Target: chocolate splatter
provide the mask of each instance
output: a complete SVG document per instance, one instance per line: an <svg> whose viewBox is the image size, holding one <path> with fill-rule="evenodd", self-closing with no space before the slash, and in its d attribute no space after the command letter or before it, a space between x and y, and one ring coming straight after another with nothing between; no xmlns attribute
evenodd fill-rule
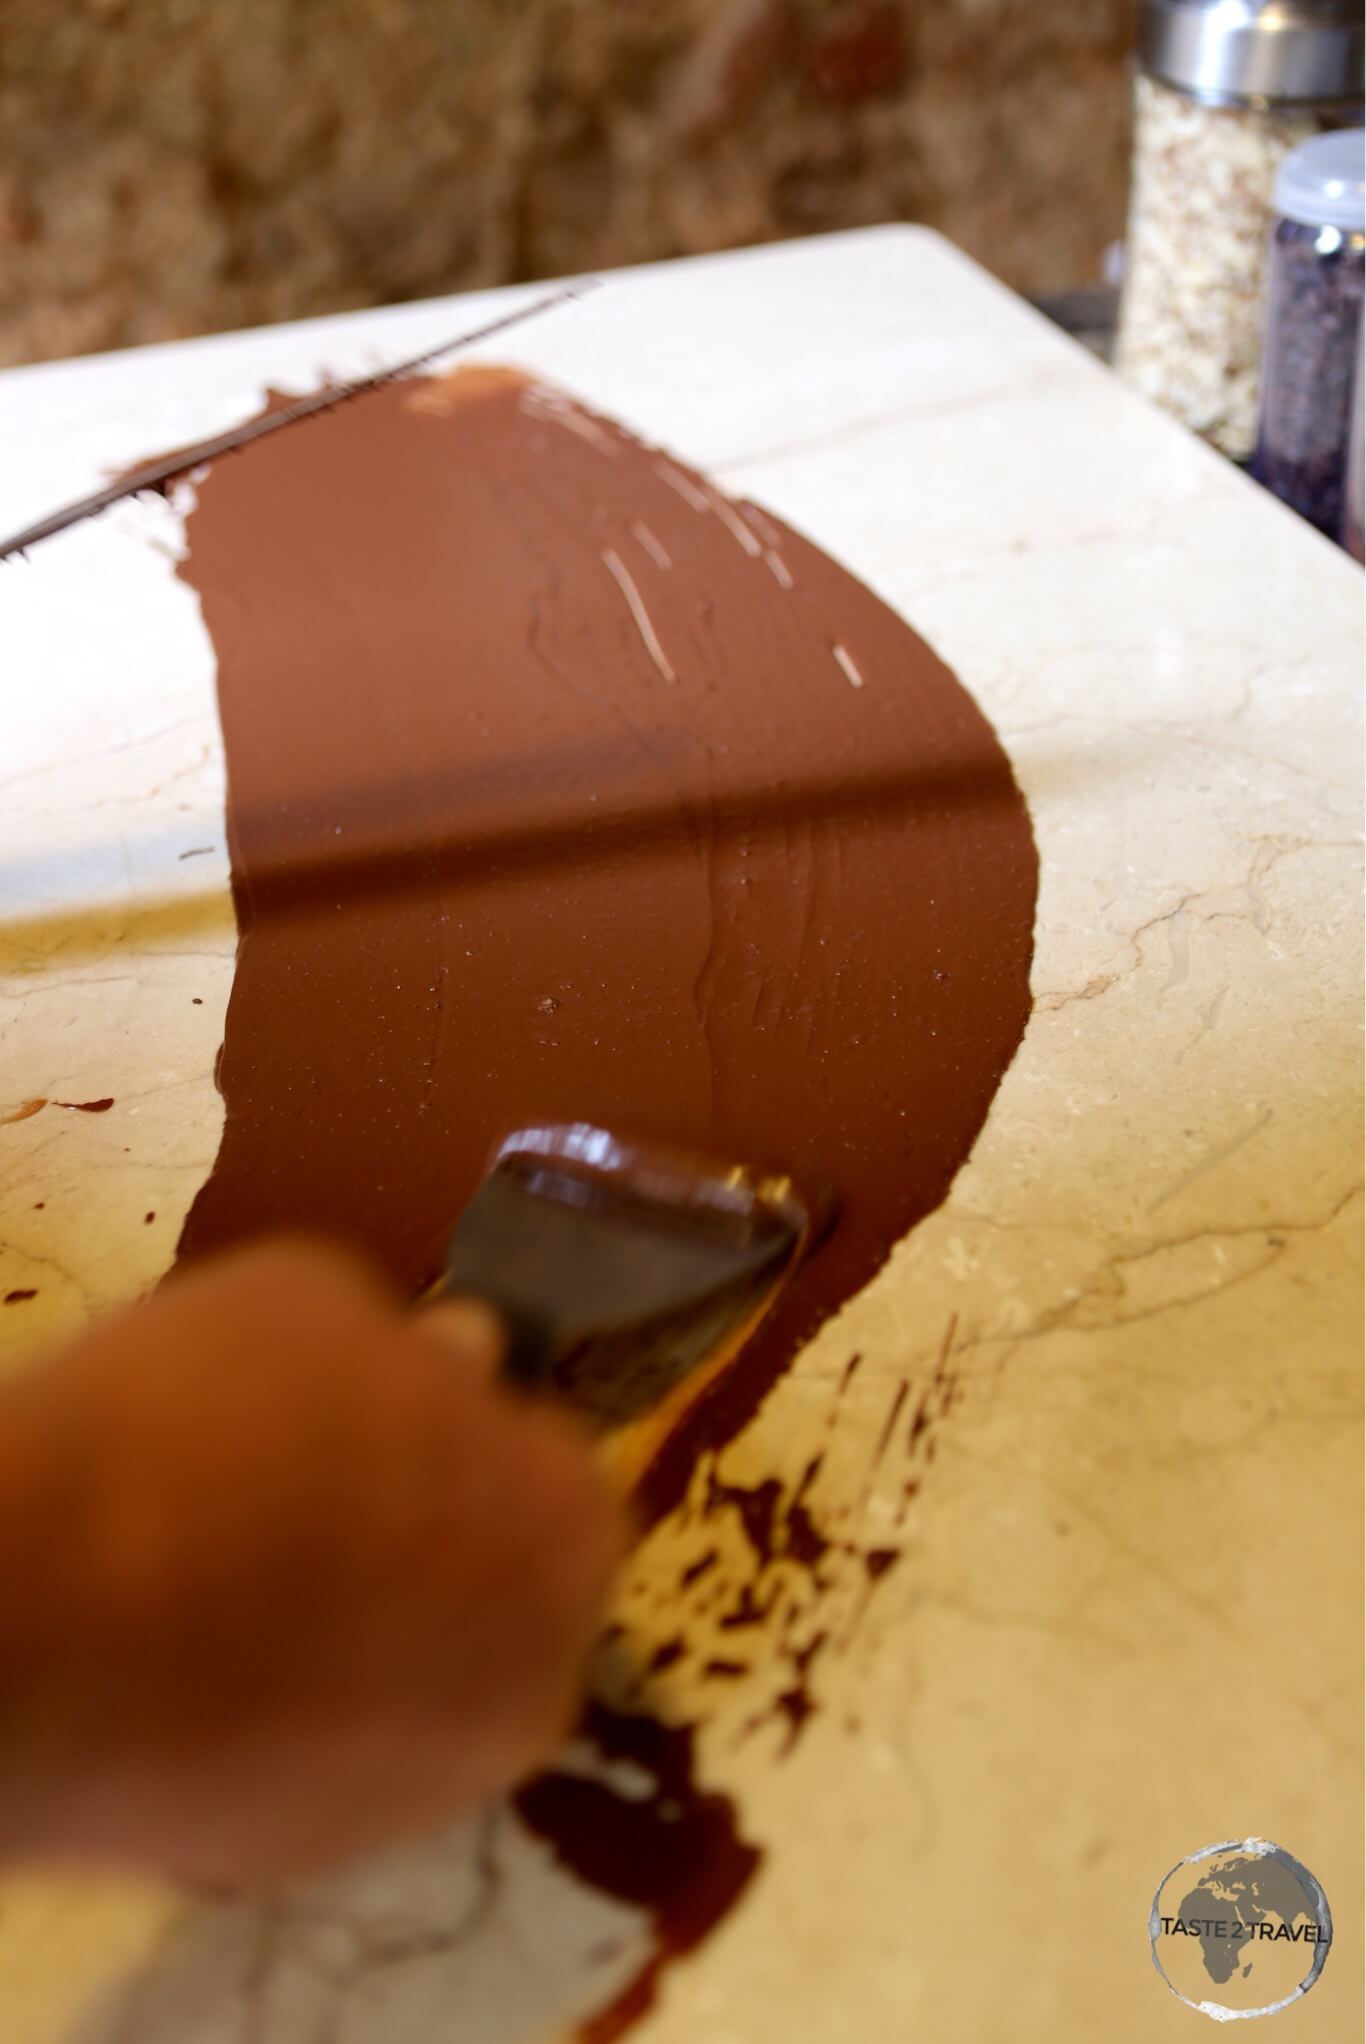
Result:
<svg viewBox="0 0 1366 2044"><path fill-rule="evenodd" d="M818 1527L809 1509L801 1502L794 1502L787 1517L784 1552L786 1556L814 1575L821 1561L830 1550L831 1541Z"/></svg>
<svg viewBox="0 0 1366 2044"><path fill-rule="evenodd" d="M906 1448L908 1454L913 1453L919 1441L928 1428L931 1422L930 1404L928 1395L922 1395L913 1411L907 1437Z"/></svg>
<svg viewBox="0 0 1366 2044"><path fill-rule="evenodd" d="M93 1114L106 1113L116 1104L112 1095L80 1103L55 1099L52 1104L65 1109Z"/></svg>
<svg viewBox="0 0 1366 2044"><path fill-rule="evenodd" d="M825 1631L820 1631L812 1637L802 1649L790 1650L794 1666L800 1678L805 1681L808 1675L811 1665L827 1643L828 1635Z"/></svg>
<svg viewBox="0 0 1366 2044"><path fill-rule="evenodd" d="M782 1650L791 1664L793 1680L773 1697L769 1705L746 1722L744 1733L748 1734L775 1720L782 1721L785 1728L778 1758L790 1756L807 1725L819 1707L812 1693L809 1678L811 1666L828 1642L828 1631L820 1630L801 1649L785 1644Z"/></svg>
<svg viewBox="0 0 1366 2044"><path fill-rule="evenodd" d="M917 1479L904 1482L902 1490L902 1495L896 1512L895 1523L898 1527L904 1524L911 1504L919 1493L921 1482Z"/></svg>
<svg viewBox="0 0 1366 2044"><path fill-rule="evenodd" d="M907 1432L905 1450L908 1457L914 1457L920 1441L925 1440L925 1460L933 1460L936 1444L930 1430L934 1423L945 1418L962 1393L957 1378L948 1368L948 1360L956 1336L958 1317L956 1313L950 1316L931 1380L917 1399Z"/></svg>
<svg viewBox="0 0 1366 2044"><path fill-rule="evenodd" d="M654 1674L661 1672L677 1663L687 1652L687 1642L681 1635L676 1635L654 1647L646 1665L649 1673Z"/></svg>
<svg viewBox="0 0 1366 2044"><path fill-rule="evenodd" d="M38 1296L37 1289L16 1288L8 1291L4 1294L3 1301L4 1305L12 1305L29 1301Z"/></svg>
<svg viewBox="0 0 1366 2044"><path fill-rule="evenodd" d="M0 1125L12 1125L23 1121L35 1115L50 1103L45 1097L35 1097L22 1102L18 1108L0 1116Z"/></svg>
<svg viewBox="0 0 1366 2044"><path fill-rule="evenodd" d="M775 1586L765 1603L758 1601L752 1584L744 1583L735 1604L720 1616L718 1624L722 1630L735 1630L762 1625L773 1612L781 1593L780 1587Z"/></svg>
<svg viewBox="0 0 1366 2044"><path fill-rule="evenodd" d="M806 1501L807 1494L818 1475L824 1459L820 1452L810 1459L793 1495L785 1516L783 1552L787 1558L806 1570L820 1586L820 1580L817 1573L819 1565L831 1548L831 1541L818 1525Z"/></svg>
<svg viewBox="0 0 1366 2044"><path fill-rule="evenodd" d="M679 1584L680 1589L687 1589L717 1565L720 1551L713 1547L708 1549L694 1561L686 1566L680 1573Z"/></svg>
<svg viewBox="0 0 1366 2044"><path fill-rule="evenodd" d="M778 1737L764 1749L775 1764L787 1762L832 1698L818 1687L814 1670L828 1646L844 1654L863 1624L878 1586L905 1556L892 1545L869 1546L834 1531L835 1523L854 1515L861 1520L874 1470L866 1470L853 1500L819 1495L829 1447L811 1453L795 1483L725 1483L713 1457L699 1466L676 1526L696 1528L700 1539L722 1518L728 1540L726 1569L721 1569L719 1546L708 1545L650 1597L650 1606L668 1611L671 1635L651 1650L648 1636L628 1650L625 1662L642 1670L625 1694L632 1699L648 1676L688 1658L691 1688L705 1698L704 1711L717 1736L738 1746L775 1729ZM951 1407L954 1384L945 1366L955 1327L952 1322L922 1397L928 1430L934 1428ZM898 1526L924 1477L903 1479L898 1471L887 1481L898 1495ZM616 2036L640 2005L630 1992L613 2004L606 2034ZM892 1424L881 1428L890 1441L910 1393L903 1382L892 1397ZM743 1654L728 1650L736 1633L744 1633ZM651 1995L659 1968L652 1957L647 1971ZM838 1721L857 1732L858 1719L845 1713ZM717 1609L730 1582L728 1608Z"/></svg>
<svg viewBox="0 0 1366 2044"><path fill-rule="evenodd" d="M893 1547L876 1547L865 1551L862 1556L863 1565L871 1583L878 1583L887 1572L901 1560L901 1549Z"/></svg>
<svg viewBox="0 0 1366 2044"><path fill-rule="evenodd" d="M360 1242L413 1290L425 1283L499 1133L532 1117L584 1118L780 1165L835 1188L841 1219L756 1339L662 1451L639 1499L647 1519L679 1501L701 1444L731 1437L805 1337L877 1270L891 1245L939 1202L971 1145L1026 1022L1037 863L1025 808L992 730L953 677L901 619L820 550L562 396L487 369L388 389L215 465L199 486L180 573L197 590L215 650L228 773L229 845L241 941L219 1072L227 1113L218 1162L183 1231L187 1259L272 1226L317 1226ZM561 1004L550 1028L535 1006L548 987Z"/></svg>
<svg viewBox="0 0 1366 2044"><path fill-rule="evenodd" d="M780 1692L775 1700L775 1710L786 1722L786 1731L779 1755L784 1758L790 1755L816 1706L804 1685L797 1684Z"/></svg>
<svg viewBox="0 0 1366 2044"><path fill-rule="evenodd" d="M769 1478L754 1486L727 1485L720 1481L713 1466L709 1472L704 1510L706 1517L729 1505L736 1511L749 1544L763 1566L774 1554L775 1521L783 1495L783 1485L777 1478Z"/></svg>
<svg viewBox="0 0 1366 2044"><path fill-rule="evenodd" d="M144 1224L149 1225L155 1222L156 1216L155 1210L148 1210L144 1216Z"/></svg>
<svg viewBox="0 0 1366 2044"><path fill-rule="evenodd" d="M890 1442L899 1415L909 1394L909 1382L903 1378L898 1387L876 1448L874 1453L873 1462L874 1468L880 1463Z"/></svg>
<svg viewBox="0 0 1366 2044"><path fill-rule="evenodd" d="M653 1784L646 1795L622 1795L607 1780L553 1771L536 1776L514 1799L522 1820L578 1878L607 1895L651 1913L654 1935L654 1955L617 1999L582 2029L583 2044L612 2044L655 2002L660 1972L669 1961L694 1949L734 1904L759 1868L760 1851L741 1837L729 1798L697 1787L693 1766L693 1728L615 1712L595 1701L582 1728L606 1760L627 1761L644 1770Z"/></svg>

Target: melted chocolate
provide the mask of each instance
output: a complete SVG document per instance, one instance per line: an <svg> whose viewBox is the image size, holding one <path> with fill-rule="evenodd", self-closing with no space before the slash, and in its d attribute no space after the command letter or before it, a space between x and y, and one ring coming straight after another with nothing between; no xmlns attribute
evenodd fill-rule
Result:
<svg viewBox="0 0 1366 2044"><path fill-rule="evenodd" d="M832 1542L817 1522L806 1502L806 1498L822 1467L824 1456L819 1451L810 1458L787 1509L785 1529L784 1554L790 1560L807 1571L818 1588L822 1586L818 1573L819 1565L831 1548Z"/></svg>
<svg viewBox="0 0 1366 2044"><path fill-rule="evenodd" d="M196 588L217 654L233 882L241 940L218 1077L227 1109L220 1156L185 1225L180 1254L189 1259L269 1227L325 1228L362 1244L412 1290L435 1274L448 1231L502 1133L533 1118L582 1118L776 1165L836 1190L840 1220L751 1346L664 1450L646 1484L647 1516L677 1502L702 1439L725 1439L743 1424L801 1340L878 1269L890 1246L940 1201L979 1128L1025 1023L1037 864L1026 811L998 742L967 694L909 627L825 553L565 399L504 372L473 370L444 381L396 385L215 465L199 486L180 573Z"/></svg>
<svg viewBox="0 0 1366 2044"><path fill-rule="evenodd" d="M922 1436L927 1432L932 1420L928 1396L921 1396L913 1412L906 1440L906 1450L908 1454L913 1453Z"/></svg>
<svg viewBox="0 0 1366 2044"><path fill-rule="evenodd" d="M774 1611L781 1595L781 1588L775 1588L764 1603L759 1601L751 1584L745 1583L735 1604L718 1618L718 1625L721 1630L730 1631L763 1625Z"/></svg>
<svg viewBox="0 0 1366 2044"><path fill-rule="evenodd" d="M830 1549L831 1541L817 1524L810 1511L803 1503L797 1501L792 1504L788 1513L784 1554L791 1560L815 1576L819 1564Z"/></svg>
<svg viewBox="0 0 1366 2044"><path fill-rule="evenodd" d="M950 673L902 620L818 548L557 394L489 370L389 388L214 466L198 486L181 574L198 593L217 656L239 955L217 1075L227 1110L220 1154L180 1239L187 1260L273 1227L323 1228L359 1243L412 1291L426 1284L499 1136L530 1120L581 1119L779 1167L838 1196L839 1221L746 1351L662 1448L639 1500L647 1520L680 1501L702 1446L718 1447L746 1422L802 1340L875 1273L893 1243L939 1203L975 1138L1026 1021L1037 863L1025 808L992 730ZM605 1754L645 1765L657 1787L642 1799L577 1774L544 1773L517 1798L522 1817L581 1879L651 1913L655 1955L585 2035L605 2044L651 2004L663 1963L697 1944L744 1889L760 1861L727 1800L694 1782L691 1731L591 1705L585 1730ZM703 1515L733 1509L760 1574L780 1555L811 1577L831 1546L804 1502L814 1462L783 1519L777 1484L709 1485ZM819 1633L770 1707L791 1747L815 1707L807 1680ZM778 1603L746 1582L716 1623L723 1635L762 1625ZM681 1574L684 1590L716 1565L711 1547ZM863 1557L870 1587L891 1564L892 1549ZM678 1634L654 1650L657 1673L682 1653ZM745 1664L717 1654L710 1672L737 1681Z"/></svg>
<svg viewBox="0 0 1366 2044"><path fill-rule="evenodd" d="M646 1664L647 1673L656 1674L664 1671L683 1658L687 1651L687 1642L682 1636L676 1635L660 1643L653 1649Z"/></svg>
<svg viewBox="0 0 1366 2044"><path fill-rule="evenodd" d="M779 1757L785 1758L789 1756L816 1707L805 1686L799 1683L779 1693L775 1701L775 1713L785 1719L786 1727Z"/></svg>
<svg viewBox="0 0 1366 2044"><path fill-rule="evenodd" d="M679 1589L686 1589L715 1567L719 1559L719 1551L715 1548L710 1548L681 1571L679 1579Z"/></svg>
<svg viewBox="0 0 1366 2044"><path fill-rule="evenodd" d="M712 1469L709 1473L704 1515L708 1517L727 1505L736 1511L750 1547L762 1567L773 1558L775 1543L775 1524L783 1499L783 1485L777 1478L769 1478L754 1486L735 1486L721 1483Z"/></svg>
<svg viewBox="0 0 1366 2044"><path fill-rule="evenodd" d="M515 1800L524 1823L548 1842L561 1863L594 1888L652 1914L655 1954L616 2000L581 2031L583 2044L610 2044L653 2004L660 1972L669 1960L694 1949L732 1906L758 1869L761 1853L738 1835L732 1806L725 1796L699 1791L693 1778L692 1729L618 1713L594 1702L582 1729L606 1757L631 1762L651 1778L647 1794L621 1794L606 1780L553 1771L535 1777Z"/></svg>
<svg viewBox="0 0 1366 2044"><path fill-rule="evenodd" d="M909 1394L909 1382L903 1378L898 1387L875 1452L873 1460L875 1467L880 1463L890 1442L899 1415Z"/></svg>

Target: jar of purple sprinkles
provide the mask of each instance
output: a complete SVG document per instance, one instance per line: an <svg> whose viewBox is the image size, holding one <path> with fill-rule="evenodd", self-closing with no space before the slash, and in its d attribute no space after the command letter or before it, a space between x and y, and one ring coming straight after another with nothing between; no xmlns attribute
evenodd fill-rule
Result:
<svg viewBox="0 0 1366 2044"><path fill-rule="evenodd" d="M1313 137L1288 155L1277 174L1266 309L1259 431L1252 472L1275 494L1324 532L1337 539L1343 527L1353 389L1362 334L1362 308L1366 282L1366 131L1356 128Z"/></svg>

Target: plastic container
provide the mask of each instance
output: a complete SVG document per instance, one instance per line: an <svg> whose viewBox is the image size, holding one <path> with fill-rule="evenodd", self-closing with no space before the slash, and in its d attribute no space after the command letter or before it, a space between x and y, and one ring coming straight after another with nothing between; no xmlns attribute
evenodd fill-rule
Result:
<svg viewBox="0 0 1366 2044"><path fill-rule="evenodd" d="M1343 522L1341 536L1342 545L1359 562L1366 564L1366 358L1359 344L1354 379L1354 391L1349 434Z"/></svg>
<svg viewBox="0 0 1366 2044"><path fill-rule="evenodd" d="M1366 133L1359 129L1315 137L1285 159L1275 185L1276 224L1271 238L1260 423L1253 469L1259 480L1324 532L1338 538L1343 525L1352 399L1366 286Z"/></svg>
<svg viewBox="0 0 1366 2044"><path fill-rule="evenodd" d="M1141 21L1131 202L1116 357L1118 370L1145 394L1237 460L1251 454L1256 434L1268 224L1276 175L1286 155L1325 127L1341 127L1361 107L1366 43L1359 0L1145 0Z"/></svg>

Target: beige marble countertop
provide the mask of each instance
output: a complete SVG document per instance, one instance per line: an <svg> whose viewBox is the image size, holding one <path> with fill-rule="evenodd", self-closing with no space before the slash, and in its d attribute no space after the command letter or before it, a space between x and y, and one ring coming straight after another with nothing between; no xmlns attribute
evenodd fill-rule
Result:
<svg viewBox="0 0 1366 2044"><path fill-rule="evenodd" d="M739 1730L773 1703L778 1647L704 1716L697 1761L767 1856L747 1895L698 1952L667 1970L641 2044L1010 2039L1140 2044L1201 2034L1152 1969L1145 1924L1155 1887L1174 1861L1219 1839L1270 1836L1311 1867L1330 1899L1338 1935L1318 1986L1276 2019L1276 2037L1337 2043L1361 2029L1360 903L1362 578L1352 564L930 234L898 228L618 275L600 296L496 345L779 512L854 567L943 653L998 726L1032 808L1042 861L1032 1024L952 1196L809 1347L723 1462L728 1481L799 1472L859 1350L813 1505L903 1552L873 1600L835 1572L828 1613L843 1642L812 1678L817 1711L793 1753ZM191 592L172 578L182 524L173 504L130 504L0 570L7 717L0 767L0 1116L33 1099L116 1102L98 1116L53 1106L0 1126L0 1288L37 1294L0 1312L0 1359L13 1364L159 1276L216 1148L221 1109L211 1081L234 952L211 654ZM573 1955L607 1930L630 1951L633 1912L574 1886L505 1813L305 1897L213 1910L121 1885L14 1881L0 1890L0 2038L26 2044L525 2044L561 2035L607 1991ZM13 527L131 458L241 417L265 383L369 367L515 298L509 292L14 372L0 379L0 530ZM620 1614L647 1636L698 1539L683 1512L656 1526L626 1572ZM901 1384L932 1403L934 1449L914 1499L875 1448ZM701 1714L685 1668L661 1674L649 1700L665 1717Z"/></svg>

